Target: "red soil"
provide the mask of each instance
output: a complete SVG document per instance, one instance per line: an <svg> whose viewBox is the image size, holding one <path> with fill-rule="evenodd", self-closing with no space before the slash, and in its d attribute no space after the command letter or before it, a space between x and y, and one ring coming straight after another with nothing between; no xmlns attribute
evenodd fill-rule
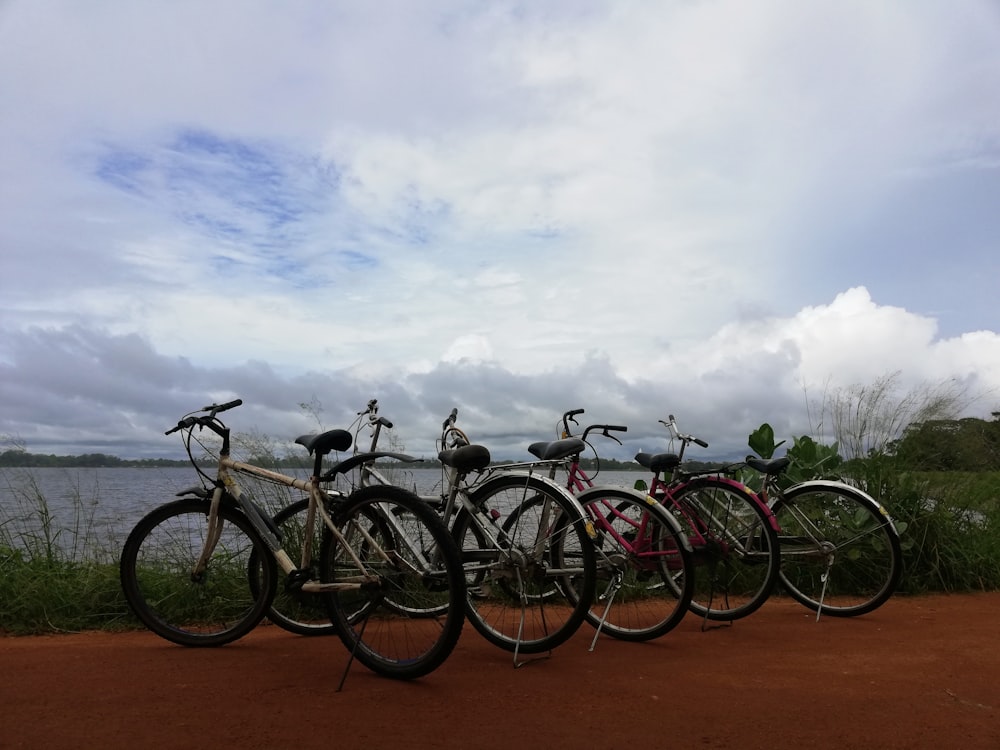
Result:
<svg viewBox="0 0 1000 750"><path fill-rule="evenodd" d="M1000 594L895 598L874 614L851 620L815 617L789 600L773 599L756 614L729 627L703 632L692 614L673 632L655 642L634 645L602 637L593 653L587 651L593 634L588 625L550 657L513 670L510 654L489 645L468 625L455 652L443 667L423 680L407 683L379 678L355 663L341 693L335 691L348 656L337 638L301 638L264 624L238 643L216 649L184 649L144 632L0 638L0 663L2 670L0 748L345 748L577 748L832 748L1000 748Z"/></svg>

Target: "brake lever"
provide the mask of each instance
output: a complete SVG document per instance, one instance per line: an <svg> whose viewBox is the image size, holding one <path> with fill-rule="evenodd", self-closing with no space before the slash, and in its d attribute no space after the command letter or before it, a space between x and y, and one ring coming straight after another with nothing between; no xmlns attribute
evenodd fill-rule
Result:
<svg viewBox="0 0 1000 750"><path fill-rule="evenodd" d="M619 445L623 445L623 442L609 432L608 428L603 429L603 436L613 440L619 444Z"/></svg>

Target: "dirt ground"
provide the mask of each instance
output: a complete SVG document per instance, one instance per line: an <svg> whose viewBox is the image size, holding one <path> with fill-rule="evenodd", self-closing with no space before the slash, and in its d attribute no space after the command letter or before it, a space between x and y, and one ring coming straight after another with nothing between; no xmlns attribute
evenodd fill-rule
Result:
<svg viewBox="0 0 1000 750"><path fill-rule="evenodd" d="M874 614L851 620L815 618L790 600L772 599L758 613L731 626L704 632L693 615L659 641L636 645L602 637L593 653L588 651L593 632L587 626L548 658L514 670L510 654L489 645L468 625L456 650L443 667L422 680L406 683L378 678L355 663L341 693L335 690L348 656L337 638L301 638L265 624L239 642L217 649L184 649L146 632L0 638L1 703L0 748L357 748L578 748L839 748L1000 748L1000 594L895 598Z"/></svg>

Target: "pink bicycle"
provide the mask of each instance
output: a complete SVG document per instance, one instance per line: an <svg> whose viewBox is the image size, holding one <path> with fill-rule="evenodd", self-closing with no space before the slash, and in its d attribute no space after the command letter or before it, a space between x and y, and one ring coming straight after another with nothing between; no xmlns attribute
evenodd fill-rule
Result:
<svg viewBox="0 0 1000 750"><path fill-rule="evenodd" d="M529 452L549 467L550 478L555 480L560 471L566 471L566 486L584 508L596 531L597 568L598 576L595 598L585 617L596 630L591 646L592 651L601 631L621 640L644 641L659 637L670 631L682 620L689 608L694 591L693 560L691 547L680 525L667 510L646 493L620 487L596 486L580 465L581 455L590 445L587 440L589 433L599 431L604 436L619 442L610 432L627 430L616 425L592 425L584 431L582 438L569 436L550 442L537 442L529 445Z"/></svg>
<svg viewBox="0 0 1000 750"><path fill-rule="evenodd" d="M679 453L637 454L635 460L653 473L648 493L666 506L685 529L694 552L695 566L695 589L690 609L710 620L731 621L750 615L762 606L774 589L780 570L779 523L766 502L744 485L715 471L687 472L682 467L685 450L691 442L703 447L709 446L704 440L678 431L674 416L670 415L668 421L660 420L668 429L672 439L680 442Z"/></svg>

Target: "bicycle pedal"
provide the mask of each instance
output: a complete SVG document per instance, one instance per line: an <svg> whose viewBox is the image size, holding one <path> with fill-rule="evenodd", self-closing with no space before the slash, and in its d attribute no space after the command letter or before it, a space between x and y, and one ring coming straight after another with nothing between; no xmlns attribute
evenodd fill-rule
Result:
<svg viewBox="0 0 1000 750"><path fill-rule="evenodd" d="M297 569L288 573L285 582L285 588L286 592L296 592L301 590L304 584L312 578L312 572L308 569Z"/></svg>

